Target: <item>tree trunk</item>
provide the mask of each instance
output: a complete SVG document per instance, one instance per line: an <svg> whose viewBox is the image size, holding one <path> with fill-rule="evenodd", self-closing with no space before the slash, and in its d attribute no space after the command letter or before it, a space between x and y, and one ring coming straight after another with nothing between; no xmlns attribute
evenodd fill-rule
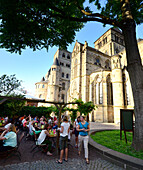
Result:
<svg viewBox="0 0 143 170"><path fill-rule="evenodd" d="M127 68L129 75L131 83L133 93L134 103L135 121L135 130L133 142L133 147L137 150L143 150L143 68L141 62L141 60L137 43L136 36L136 30L135 32L136 26L133 20L125 20L127 21L123 23L123 27L122 27L125 43L126 50L127 64Z"/></svg>

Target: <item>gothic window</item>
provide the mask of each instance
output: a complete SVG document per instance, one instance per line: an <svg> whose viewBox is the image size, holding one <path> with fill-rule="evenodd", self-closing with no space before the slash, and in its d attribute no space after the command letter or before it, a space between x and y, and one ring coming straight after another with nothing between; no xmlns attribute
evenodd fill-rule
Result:
<svg viewBox="0 0 143 170"><path fill-rule="evenodd" d="M91 85L91 100L95 105L96 99L96 85L94 80Z"/></svg>
<svg viewBox="0 0 143 170"><path fill-rule="evenodd" d="M66 64L66 67L70 68L70 64Z"/></svg>
<svg viewBox="0 0 143 170"><path fill-rule="evenodd" d="M94 64L97 65L101 66L100 59L99 57L96 57L95 62Z"/></svg>
<svg viewBox="0 0 143 170"><path fill-rule="evenodd" d="M62 57L65 58L65 53L64 54L63 52Z"/></svg>
<svg viewBox="0 0 143 170"><path fill-rule="evenodd" d="M110 69L110 64L109 60L106 60L105 64L105 68Z"/></svg>
<svg viewBox="0 0 143 170"><path fill-rule="evenodd" d="M103 39L103 45L107 43L107 37Z"/></svg>
<svg viewBox="0 0 143 170"><path fill-rule="evenodd" d="M64 103L64 101L65 95L63 94L62 93L62 99Z"/></svg>
<svg viewBox="0 0 143 170"><path fill-rule="evenodd" d="M129 91L128 82L125 74L123 74L123 87L124 101L124 105L129 105L130 101L129 100Z"/></svg>
<svg viewBox="0 0 143 170"><path fill-rule="evenodd" d="M98 44L98 48L102 47L102 42L99 42Z"/></svg>
<svg viewBox="0 0 143 170"><path fill-rule="evenodd" d="M107 86L107 104L109 105L113 105L113 98L112 85L110 75L108 75L106 80Z"/></svg>
<svg viewBox="0 0 143 170"><path fill-rule="evenodd" d="M102 87L102 81L100 77L99 76L96 80L95 89L95 94L94 92L95 98L95 103L98 104L102 104L103 102L103 94L102 90L103 92Z"/></svg>
<svg viewBox="0 0 143 170"><path fill-rule="evenodd" d="M60 62L60 65L63 66L64 66L64 63Z"/></svg>
<svg viewBox="0 0 143 170"><path fill-rule="evenodd" d="M64 73L62 71L62 77L64 77Z"/></svg>
<svg viewBox="0 0 143 170"><path fill-rule="evenodd" d="M66 78L69 78L69 74L66 74Z"/></svg>
<svg viewBox="0 0 143 170"><path fill-rule="evenodd" d="M65 90L65 83L63 81L62 86L62 90Z"/></svg>
<svg viewBox="0 0 143 170"><path fill-rule="evenodd" d="M102 86L102 82L100 82L99 85L99 104L102 104L103 103L103 99Z"/></svg>
<svg viewBox="0 0 143 170"><path fill-rule="evenodd" d="M70 55L68 53L67 58L68 59L70 59Z"/></svg>

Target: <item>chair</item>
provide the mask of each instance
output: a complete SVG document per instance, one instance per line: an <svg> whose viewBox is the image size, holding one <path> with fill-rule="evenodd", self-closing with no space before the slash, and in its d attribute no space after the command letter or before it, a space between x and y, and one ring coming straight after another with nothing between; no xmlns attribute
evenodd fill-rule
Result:
<svg viewBox="0 0 143 170"><path fill-rule="evenodd" d="M37 136L34 130L33 132L34 133L35 147L30 151L33 152L37 147L38 150L33 153L33 156L40 151L45 152L44 146L45 148L46 144L42 144L38 145L37 140Z"/></svg>
<svg viewBox="0 0 143 170"><path fill-rule="evenodd" d="M5 163L6 159L10 158L9 157L13 156L17 156L19 159L20 161L21 159L21 154L19 150L19 147L22 140L24 136L24 133L22 133L19 138L19 140L17 137L17 146L10 150L0 152L0 156L4 156L2 157L7 158L5 159L4 160Z"/></svg>

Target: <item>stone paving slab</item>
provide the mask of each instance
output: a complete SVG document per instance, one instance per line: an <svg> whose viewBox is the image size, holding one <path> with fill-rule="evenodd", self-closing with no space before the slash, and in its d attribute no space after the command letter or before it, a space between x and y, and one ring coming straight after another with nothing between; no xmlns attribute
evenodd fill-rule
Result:
<svg viewBox="0 0 143 170"><path fill-rule="evenodd" d="M23 163L8 165L4 166L0 166L0 170L82 170L80 169L85 170L122 170L124 169L111 163L105 160L103 160L99 158L95 162L94 160L90 161L90 163L88 166L85 162L85 160L77 159L69 159L68 162L64 162L63 160L63 164L57 164L55 160L46 161L46 160L31 162L32 163L28 162Z"/></svg>
<svg viewBox="0 0 143 170"><path fill-rule="evenodd" d="M107 129L111 129L115 130L115 129L119 130L120 129L120 125L119 124L111 123L105 123L93 122L88 123L90 124L90 130L102 130L102 129L106 130Z"/></svg>

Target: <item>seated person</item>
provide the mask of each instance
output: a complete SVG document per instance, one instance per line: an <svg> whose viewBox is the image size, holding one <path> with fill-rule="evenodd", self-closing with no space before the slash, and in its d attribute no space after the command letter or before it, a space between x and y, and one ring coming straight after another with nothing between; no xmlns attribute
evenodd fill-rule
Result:
<svg viewBox="0 0 143 170"><path fill-rule="evenodd" d="M41 132L37 140L37 145L46 144L46 146L45 151L46 151L48 156L51 156L52 154L51 152L50 154L52 143L52 142L46 139L47 136L50 137L49 130L49 126L50 128L49 124L45 124L44 128Z"/></svg>
<svg viewBox="0 0 143 170"><path fill-rule="evenodd" d="M58 127L58 121L55 121L53 125L52 129L57 129Z"/></svg>
<svg viewBox="0 0 143 170"><path fill-rule="evenodd" d="M33 136L34 134L33 132L34 130L36 135L40 133L42 131L40 130L36 131L34 127L34 125L35 121L31 121L30 123L29 121L29 134Z"/></svg>
<svg viewBox="0 0 143 170"><path fill-rule="evenodd" d="M11 124L10 127L1 134L0 139L1 140L3 141L3 145L1 146L0 147L0 152L3 151L11 150L12 149L17 146L17 138L15 125Z"/></svg>

